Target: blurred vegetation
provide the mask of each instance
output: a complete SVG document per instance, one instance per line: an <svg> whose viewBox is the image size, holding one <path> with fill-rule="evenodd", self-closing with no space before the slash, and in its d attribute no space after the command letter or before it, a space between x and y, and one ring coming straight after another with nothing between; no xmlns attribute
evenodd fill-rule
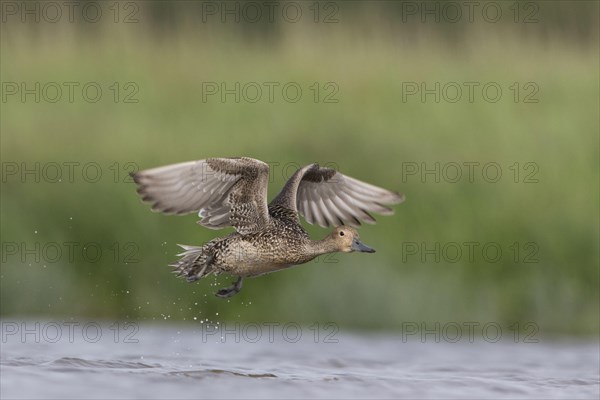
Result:
<svg viewBox="0 0 600 400"><path fill-rule="evenodd" d="M76 89L74 102L20 101L17 95L1 101L1 156L4 174L10 169L77 162L73 181L51 182L42 175L39 183L32 175L3 175L1 195L2 249L0 315L138 319L272 321L333 321L352 328L396 329L405 321L495 321L507 326L517 322L535 322L544 333L597 334L599 327L599 81L598 2L538 2L537 23L513 23L508 2L499 2L507 18L492 24L476 16L474 22L403 20L401 5L391 2L338 2L337 23L313 23L307 2L300 3L307 17L298 22L224 23L218 20L202 21L201 3L187 2L139 2L138 23L114 23L107 17L99 23L23 23L10 19L1 25L1 82L99 82L105 93L98 103L85 102ZM217 287L230 284L226 275L192 285L174 278L166 265L176 258L177 243L200 244L226 232L198 228L195 217L168 217L152 213L139 200L126 174L131 165L143 168L208 157L244 155L271 162L273 173L269 194L274 196L291 172L283 167L311 163L332 164L350 176L405 193L407 198L392 217L380 217L376 226L363 226L360 238L378 250L376 254L344 254L246 282L242 293L225 302L212 296ZM485 102L477 91L474 102L422 101L416 95L403 103L403 82L496 82L504 91L498 103ZM297 82L305 92L298 103L285 102L276 90L275 101L220 101L216 95L203 102L202 83ZM433 168L434 163L497 162L504 173L497 183L488 183L477 168L472 184L464 177L458 182L421 175L402 176L409 164ZM459 243L464 251L458 263L405 253L407 244ZM36 263L32 255L13 254L12 244L32 248L58 242L64 254L55 263L51 252ZM471 263L463 242L496 243L504 250L500 262L485 262L479 246ZM515 82L537 84L536 103L514 102L509 87ZM310 88L313 83L338 85L337 103L314 102ZM95 162L103 169L99 182L86 182L80 166ZM99 244L103 256L95 263L81 254L85 243ZM531 164L537 166L536 183L523 182ZM121 101L135 83L137 104ZM531 241L537 250L532 263L524 263ZM311 237L323 237L327 230L308 226ZM116 81L121 91L116 103L109 87ZM70 261L64 243L78 244ZM511 247L516 241L520 250L516 263ZM513 164L521 173L515 182Z"/></svg>

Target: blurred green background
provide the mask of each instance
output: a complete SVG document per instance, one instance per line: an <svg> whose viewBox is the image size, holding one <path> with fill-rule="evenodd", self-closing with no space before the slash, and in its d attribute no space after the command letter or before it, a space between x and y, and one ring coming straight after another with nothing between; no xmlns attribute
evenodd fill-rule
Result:
<svg viewBox="0 0 600 400"><path fill-rule="evenodd" d="M2 317L93 318L187 321L332 321L351 329L397 329L406 321L534 323L546 334L599 334L599 72L598 2L494 2L503 14L497 22L486 21L478 7L470 23L464 4L459 21L442 2L297 2L303 13L297 22L286 21L277 11L272 22L264 15L257 23L242 3L216 1L217 15L202 2L152 2L99 2L103 17L96 23L87 22L78 11L72 23L65 17L53 24L51 9L38 22L4 7L1 34L1 223L2 251L0 309ZM230 277L211 278L192 285L174 278L166 265L175 259L177 243L200 244L226 232L199 228L195 216L171 217L154 214L137 197L126 172L206 157L244 155L267 161L272 165L271 197L276 194L294 167L314 162L332 165L351 176L407 194L393 217L378 217L378 225L360 228L361 239L378 250L375 254L341 254L247 282L240 294L226 301L213 297L217 287L229 285ZM252 84L236 103L234 95L206 95L207 82L224 83L231 88L253 82L265 89L256 103ZM440 83L440 102L432 95L407 95L406 89L424 82L429 89ZM502 97L494 103L483 98L480 87L491 82L502 88ZM303 88L299 101L285 100L280 88L289 81ZM92 81L103 90L98 102L86 101L80 88ZM483 164L499 166L503 175L495 184L481 176ZM480 250L487 243L503 251L498 262L487 261ZM220 14L220 7L240 7L240 21ZM33 93L21 98L22 83L33 89L40 82L40 102ZM422 7L440 8L440 19L419 13ZM269 101L264 82L277 82L273 102ZM479 82L471 103L464 82ZM314 239L328 234L323 228L306 226ZM433 169L438 162L441 176L421 175L421 168ZM466 175L470 161L479 163L471 183ZM449 81L463 88L462 99L452 103L455 88ZM65 82L77 82L72 103ZM456 165L462 165L463 178L453 183ZM465 242L478 243L471 260ZM55 103L55 85L65 90Z"/></svg>

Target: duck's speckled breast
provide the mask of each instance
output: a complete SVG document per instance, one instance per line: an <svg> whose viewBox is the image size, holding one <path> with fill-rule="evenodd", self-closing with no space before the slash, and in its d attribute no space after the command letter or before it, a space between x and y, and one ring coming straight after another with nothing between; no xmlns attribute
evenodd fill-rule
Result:
<svg viewBox="0 0 600 400"><path fill-rule="evenodd" d="M229 274L246 277L261 275L306 262L314 258L317 254L310 254L307 246L310 240L304 229L283 228L275 225L274 229L270 229L257 233L245 235L234 233L225 238L225 242L220 253L216 255L215 262L219 269Z"/></svg>

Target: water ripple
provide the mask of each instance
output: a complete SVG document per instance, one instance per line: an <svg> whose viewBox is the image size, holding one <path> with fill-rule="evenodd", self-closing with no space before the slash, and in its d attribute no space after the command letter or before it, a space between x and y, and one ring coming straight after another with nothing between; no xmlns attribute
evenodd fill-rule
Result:
<svg viewBox="0 0 600 400"><path fill-rule="evenodd" d="M597 343L576 343L556 342L534 345L491 343L447 344L399 343L396 337L348 335L341 337L338 344L325 346L318 343L199 343L197 334L178 326L176 335L169 329L148 329L136 345L107 341L103 343L79 343L34 344L17 341L2 344L0 356L0 398L196 398L199 392L203 398L396 398L400 397L439 398L566 398L597 399L600 395L600 360Z"/></svg>

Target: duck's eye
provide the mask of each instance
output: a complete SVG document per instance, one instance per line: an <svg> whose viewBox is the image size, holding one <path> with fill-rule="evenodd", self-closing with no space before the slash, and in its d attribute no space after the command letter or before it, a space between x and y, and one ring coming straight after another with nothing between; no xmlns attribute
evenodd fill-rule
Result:
<svg viewBox="0 0 600 400"><path fill-rule="evenodd" d="M344 232L342 231L340 231L339 234L340 236L344 236Z"/></svg>

